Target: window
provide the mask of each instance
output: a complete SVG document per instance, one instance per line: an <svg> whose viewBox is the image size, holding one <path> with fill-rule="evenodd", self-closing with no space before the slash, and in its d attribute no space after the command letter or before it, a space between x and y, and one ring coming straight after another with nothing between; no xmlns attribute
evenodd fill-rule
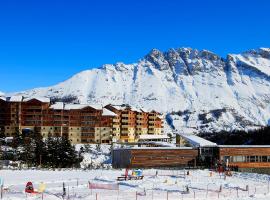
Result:
<svg viewBox="0 0 270 200"><path fill-rule="evenodd" d="M261 158L261 162L267 162L267 156L262 156Z"/></svg>
<svg viewBox="0 0 270 200"><path fill-rule="evenodd" d="M245 162L245 157L243 156L233 156L233 162Z"/></svg>
<svg viewBox="0 0 270 200"><path fill-rule="evenodd" d="M256 160L256 156L249 156L249 161L251 162L255 162Z"/></svg>
<svg viewBox="0 0 270 200"><path fill-rule="evenodd" d="M227 159L230 163L231 162L230 157L231 156L225 156L222 158L220 159L226 162L227 162Z"/></svg>

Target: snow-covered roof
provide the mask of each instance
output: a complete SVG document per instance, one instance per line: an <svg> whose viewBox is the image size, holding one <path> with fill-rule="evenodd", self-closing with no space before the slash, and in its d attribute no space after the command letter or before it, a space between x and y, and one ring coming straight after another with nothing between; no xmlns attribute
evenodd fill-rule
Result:
<svg viewBox="0 0 270 200"><path fill-rule="evenodd" d="M64 108L64 103L62 102L57 102L53 104L50 106L51 109L60 110Z"/></svg>
<svg viewBox="0 0 270 200"><path fill-rule="evenodd" d="M270 145L218 145L218 147L225 148L270 148Z"/></svg>
<svg viewBox="0 0 270 200"><path fill-rule="evenodd" d="M49 107L52 109L57 109L55 110L60 109L70 110L75 109L82 109L87 107L91 107L97 110L101 110L102 108L102 106L101 105L97 105L81 104L66 104L62 102L57 102L53 104Z"/></svg>
<svg viewBox="0 0 270 200"><path fill-rule="evenodd" d="M141 112L141 110L134 107L131 107L131 110L137 112Z"/></svg>
<svg viewBox="0 0 270 200"><path fill-rule="evenodd" d="M120 150L131 149L140 149L145 150L150 149L148 150L157 149L168 150L172 150L173 148L173 150L177 149L181 150L179 149L194 149L191 147L126 147L124 148L116 148L113 150L118 150L122 151Z"/></svg>
<svg viewBox="0 0 270 200"><path fill-rule="evenodd" d="M118 115L113 112L105 108L103 108L102 116L116 116Z"/></svg>
<svg viewBox="0 0 270 200"><path fill-rule="evenodd" d="M102 105L98 104L91 104L87 105L97 110L102 110L103 106L102 108Z"/></svg>
<svg viewBox="0 0 270 200"><path fill-rule="evenodd" d="M141 108L140 111L143 112L150 112L145 108Z"/></svg>
<svg viewBox="0 0 270 200"><path fill-rule="evenodd" d="M11 96L9 99L10 102L21 102L23 100L23 96Z"/></svg>
<svg viewBox="0 0 270 200"><path fill-rule="evenodd" d="M129 109L129 107L122 105L110 105L113 107L118 110L126 110L128 107Z"/></svg>
<svg viewBox="0 0 270 200"><path fill-rule="evenodd" d="M110 105L113 107L118 110L125 110L130 109L132 111L137 112L141 112L141 110L135 107L134 107L127 105Z"/></svg>
<svg viewBox="0 0 270 200"><path fill-rule="evenodd" d="M78 109L82 109L87 107L90 105L84 104L66 104L64 108L64 109L69 110Z"/></svg>
<svg viewBox="0 0 270 200"><path fill-rule="evenodd" d="M145 140L149 139L147 140L154 139L169 139L169 137L168 136L163 134L164 135L153 135L146 134L142 135L139 135L139 139L145 139L143 140L147 139Z"/></svg>
<svg viewBox="0 0 270 200"><path fill-rule="evenodd" d="M198 136L190 134L189 135L187 134L178 134L182 137L189 142L192 146L197 147L202 147L213 146L217 146L217 144L207 140Z"/></svg>
<svg viewBox="0 0 270 200"><path fill-rule="evenodd" d="M41 102L48 103L50 103L50 99L45 97L32 97L30 98L26 98L22 100L25 102L35 99Z"/></svg>

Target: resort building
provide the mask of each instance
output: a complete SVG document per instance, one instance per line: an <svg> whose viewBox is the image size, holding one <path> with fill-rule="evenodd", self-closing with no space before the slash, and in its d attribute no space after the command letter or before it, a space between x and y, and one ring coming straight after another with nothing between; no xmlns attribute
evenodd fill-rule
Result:
<svg viewBox="0 0 270 200"><path fill-rule="evenodd" d="M115 106L109 105L104 107L100 105L76 104L68 104L61 102L51 102L49 98L42 98L38 97L32 98L25 98L21 96L12 96L14 97L0 98L0 133L6 136L12 136L16 133L27 134L31 131L39 133L46 138L50 136L55 137L67 137L73 144L80 143L100 143L123 142L133 142L138 141L139 135L152 134L158 135L163 133L162 128L163 125L162 120L156 112L147 112L135 109L128 106Z"/></svg>
<svg viewBox="0 0 270 200"><path fill-rule="evenodd" d="M140 139L140 135L159 135L163 134L163 120L161 114L154 111L147 112L147 111L140 109L135 109L127 105L111 105L111 104L104 107L118 115L114 119L116 124L112 125L116 128L113 129L113 135L119 140L123 142L136 142Z"/></svg>

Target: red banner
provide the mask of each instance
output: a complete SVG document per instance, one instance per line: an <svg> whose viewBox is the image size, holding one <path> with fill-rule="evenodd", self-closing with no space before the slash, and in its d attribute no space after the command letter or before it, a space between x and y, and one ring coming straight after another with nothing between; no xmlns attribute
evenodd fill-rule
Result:
<svg viewBox="0 0 270 200"><path fill-rule="evenodd" d="M89 181L89 189L100 189L115 190L119 190L119 185L115 183L110 184L96 183L90 183Z"/></svg>

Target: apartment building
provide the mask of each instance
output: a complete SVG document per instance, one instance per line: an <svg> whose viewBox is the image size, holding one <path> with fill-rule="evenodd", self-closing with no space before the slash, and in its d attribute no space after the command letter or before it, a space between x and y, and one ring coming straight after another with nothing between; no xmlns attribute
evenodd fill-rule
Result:
<svg viewBox="0 0 270 200"><path fill-rule="evenodd" d="M67 137L73 144L80 143L104 143L119 142L137 142L140 135L158 135L163 133L163 121L159 113L153 111L149 112L133 108L127 105L115 106L117 105L108 105L104 107L100 105L76 104L66 104L62 102L56 102L52 103L50 99L37 97L31 98L25 98L21 96L12 96L14 97L0 98L0 133L10 136L17 132L24 134L28 134L31 130L39 133L46 138L50 136L55 137Z"/></svg>
<svg viewBox="0 0 270 200"><path fill-rule="evenodd" d="M118 115L114 119L116 124L115 127L114 132L115 130L114 135L117 135L117 139L122 142L137 142L139 138L140 137L138 136L151 134L152 135L158 135L163 134L163 120L160 113L154 111L148 112L142 109L137 109L133 108L128 105L111 105L111 104L104 107L110 110L116 114Z"/></svg>
<svg viewBox="0 0 270 200"><path fill-rule="evenodd" d="M13 97L0 99L0 132L7 136L11 136L17 132L25 134L29 133L31 131L39 132L45 138L49 136L58 137L68 137L73 144L80 143L110 143L112 136L112 125L113 117L117 115L101 106L93 105L71 104L65 104L61 102L51 103L49 98L24 98L20 96Z"/></svg>

